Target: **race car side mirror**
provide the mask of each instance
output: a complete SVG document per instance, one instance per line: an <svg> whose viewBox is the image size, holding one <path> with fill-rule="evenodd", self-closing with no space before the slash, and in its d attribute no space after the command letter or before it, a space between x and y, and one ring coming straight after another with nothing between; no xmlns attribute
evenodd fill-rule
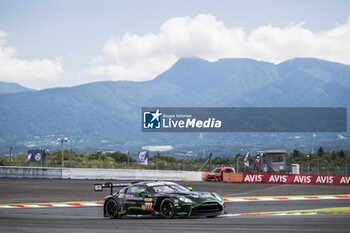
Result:
<svg viewBox="0 0 350 233"><path fill-rule="evenodd" d="M137 192L139 195L145 192L145 190L144 189L140 189L138 190L137 191Z"/></svg>
<svg viewBox="0 0 350 233"><path fill-rule="evenodd" d="M192 191L193 190L192 187L187 187L187 190Z"/></svg>

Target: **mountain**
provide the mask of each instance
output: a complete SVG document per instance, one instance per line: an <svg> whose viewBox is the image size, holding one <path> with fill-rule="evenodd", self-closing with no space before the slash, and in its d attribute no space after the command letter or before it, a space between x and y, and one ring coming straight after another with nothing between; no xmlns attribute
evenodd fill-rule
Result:
<svg viewBox="0 0 350 233"><path fill-rule="evenodd" d="M246 94L251 91L261 88L280 80L281 78L279 75L275 65L265 62L260 62L249 59L222 59L215 62L210 62L196 58L194 59L180 59L172 68L155 78L152 82L158 82L161 80L181 87L188 93L192 93L198 96L202 101L204 106L228 106L232 100L238 100L240 96Z"/></svg>
<svg viewBox="0 0 350 233"><path fill-rule="evenodd" d="M200 151L204 148L226 153L238 148L247 147L257 149L294 147L290 140L295 134L253 134L237 133L210 133L206 134L190 133L141 133L140 124L141 107L153 106L166 107L200 107L204 106L262 107L315 107L319 106L346 107L350 110L350 66L312 58L297 58L276 64L248 59L222 59L215 62L210 62L196 58L182 58L169 69L152 80L143 82L115 81L96 82L69 88L57 88L0 95L0 151L7 151L10 145L21 148L38 147L59 149L56 137L68 137L70 147L83 150L102 149L138 150L145 145L174 145L177 150L196 150ZM337 134L323 134L317 138L324 141L325 149L335 149L339 143L350 149L350 140L337 141ZM310 135L304 134L306 139L298 146L310 149L310 143L315 138L307 139Z"/></svg>
<svg viewBox="0 0 350 233"><path fill-rule="evenodd" d="M0 80L0 94L16 93L21 92L34 91L33 89L27 88L20 85L16 83L2 82Z"/></svg>
<svg viewBox="0 0 350 233"><path fill-rule="evenodd" d="M271 84L255 90L254 93L251 92L241 98L241 104L253 106L294 107L348 107L350 98L350 66L345 65L312 58L298 58L286 61L277 65L278 72L281 79Z"/></svg>

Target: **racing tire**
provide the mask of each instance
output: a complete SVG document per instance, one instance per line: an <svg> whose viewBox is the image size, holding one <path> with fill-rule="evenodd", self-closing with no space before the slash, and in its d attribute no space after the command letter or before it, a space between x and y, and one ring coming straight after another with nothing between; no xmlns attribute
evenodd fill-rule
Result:
<svg viewBox="0 0 350 233"><path fill-rule="evenodd" d="M109 217L111 219L115 219L119 218L118 204L117 203L114 199L110 199L106 201L105 206L104 205L106 217Z"/></svg>
<svg viewBox="0 0 350 233"><path fill-rule="evenodd" d="M160 205L160 213L163 218L170 219L174 217L174 205L173 201L169 198L164 198L166 199L163 199Z"/></svg>

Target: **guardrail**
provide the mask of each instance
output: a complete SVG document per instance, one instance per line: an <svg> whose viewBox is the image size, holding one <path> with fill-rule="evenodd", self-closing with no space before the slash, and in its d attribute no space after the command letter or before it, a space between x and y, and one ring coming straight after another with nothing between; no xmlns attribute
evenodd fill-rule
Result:
<svg viewBox="0 0 350 233"><path fill-rule="evenodd" d="M121 169L105 169L63 168L65 169L57 168L47 168L25 167L0 167L0 177L7 178L37 178L60 179L92 179L137 180L170 180L177 181L184 180L197 181L201 181L201 172L189 171L156 170L143 170Z"/></svg>

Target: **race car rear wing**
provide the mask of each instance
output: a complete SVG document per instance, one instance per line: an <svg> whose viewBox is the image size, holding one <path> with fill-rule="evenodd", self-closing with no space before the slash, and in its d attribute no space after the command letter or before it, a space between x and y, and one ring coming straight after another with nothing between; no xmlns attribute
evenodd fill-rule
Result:
<svg viewBox="0 0 350 233"><path fill-rule="evenodd" d="M103 184L94 184L94 191L103 191L104 188L110 188L110 193L112 196L113 192L113 187L125 187L131 185L129 184L117 184L109 183L105 183Z"/></svg>

